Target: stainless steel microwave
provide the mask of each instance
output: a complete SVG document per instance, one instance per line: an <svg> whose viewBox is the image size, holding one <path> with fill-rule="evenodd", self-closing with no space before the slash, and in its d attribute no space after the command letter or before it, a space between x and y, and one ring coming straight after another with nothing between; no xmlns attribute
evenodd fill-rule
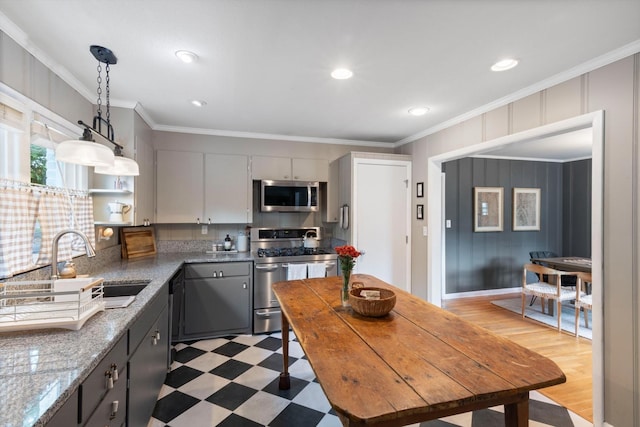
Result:
<svg viewBox="0 0 640 427"><path fill-rule="evenodd" d="M319 182L287 181L261 180L261 211L266 212L313 212L318 211L319 189Z"/></svg>

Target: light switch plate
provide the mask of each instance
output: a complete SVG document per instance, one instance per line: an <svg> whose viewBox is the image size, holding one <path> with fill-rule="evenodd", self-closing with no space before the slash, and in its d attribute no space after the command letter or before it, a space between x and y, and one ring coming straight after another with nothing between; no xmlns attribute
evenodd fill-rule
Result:
<svg viewBox="0 0 640 427"><path fill-rule="evenodd" d="M423 228L422 232L423 236L427 236L428 234L428 230L427 226L423 226Z"/></svg>
<svg viewBox="0 0 640 427"><path fill-rule="evenodd" d="M445 223L445 227L447 228L451 228L452 226L451 220L446 220Z"/></svg>

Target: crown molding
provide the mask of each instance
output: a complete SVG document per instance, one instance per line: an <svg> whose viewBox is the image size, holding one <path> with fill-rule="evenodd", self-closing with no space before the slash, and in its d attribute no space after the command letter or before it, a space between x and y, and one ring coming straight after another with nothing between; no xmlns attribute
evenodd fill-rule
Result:
<svg viewBox="0 0 640 427"><path fill-rule="evenodd" d="M342 145L347 145L392 148L391 143L371 141L328 138L300 136L272 134L258 133L238 131L223 130L199 128L181 127L176 126L156 125L152 130L191 134L219 136L223 136L239 138L272 140L285 141L314 143Z"/></svg>

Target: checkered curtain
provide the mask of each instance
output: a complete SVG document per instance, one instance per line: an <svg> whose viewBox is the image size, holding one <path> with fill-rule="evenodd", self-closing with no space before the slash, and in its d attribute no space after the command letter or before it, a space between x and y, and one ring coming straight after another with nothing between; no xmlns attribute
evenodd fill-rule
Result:
<svg viewBox="0 0 640 427"><path fill-rule="evenodd" d="M93 199L89 195L77 194L72 196L73 216L73 228L78 230L84 233L95 248L95 232L93 210ZM72 249L75 251L85 251L85 245L83 240L77 235L73 234Z"/></svg>
<svg viewBox="0 0 640 427"><path fill-rule="evenodd" d="M32 254L34 232L37 207L37 200L30 188L5 188L0 191L0 277L10 277L19 272L24 271L34 266Z"/></svg>
<svg viewBox="0 0 640 427"><path fill-rule="evenodd" d="M71 205L67 194L44 191L40 196L38 211L38 217L40 224L42 235L42 241L47 243L41 247L37 262L38 266L52 263L52 247L51 243L55 235L61 230L71 228ZM59 241L58 250L58 261L71 260L72 256L71 248L72 234L63 235Z"/></svg>

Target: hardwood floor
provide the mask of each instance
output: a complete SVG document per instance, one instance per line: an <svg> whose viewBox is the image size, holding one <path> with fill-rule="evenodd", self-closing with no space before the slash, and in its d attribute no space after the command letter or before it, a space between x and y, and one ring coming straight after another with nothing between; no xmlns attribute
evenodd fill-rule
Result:
<svg viewBox="0 0 640 427"><path fill-rule="evenodd" d="M503 298L513 298L514 293L502 296L463 298L443 301L443 308L454 313L499 335L506 337L519 344L551 359L560 367L567 377L567 383L539 390L541 393L593 423L592 384L592 352L591 341L565 332L560 333L552 328L530 319L524 319L520 316L507 310L491 304L491 301Z"/></svg>

